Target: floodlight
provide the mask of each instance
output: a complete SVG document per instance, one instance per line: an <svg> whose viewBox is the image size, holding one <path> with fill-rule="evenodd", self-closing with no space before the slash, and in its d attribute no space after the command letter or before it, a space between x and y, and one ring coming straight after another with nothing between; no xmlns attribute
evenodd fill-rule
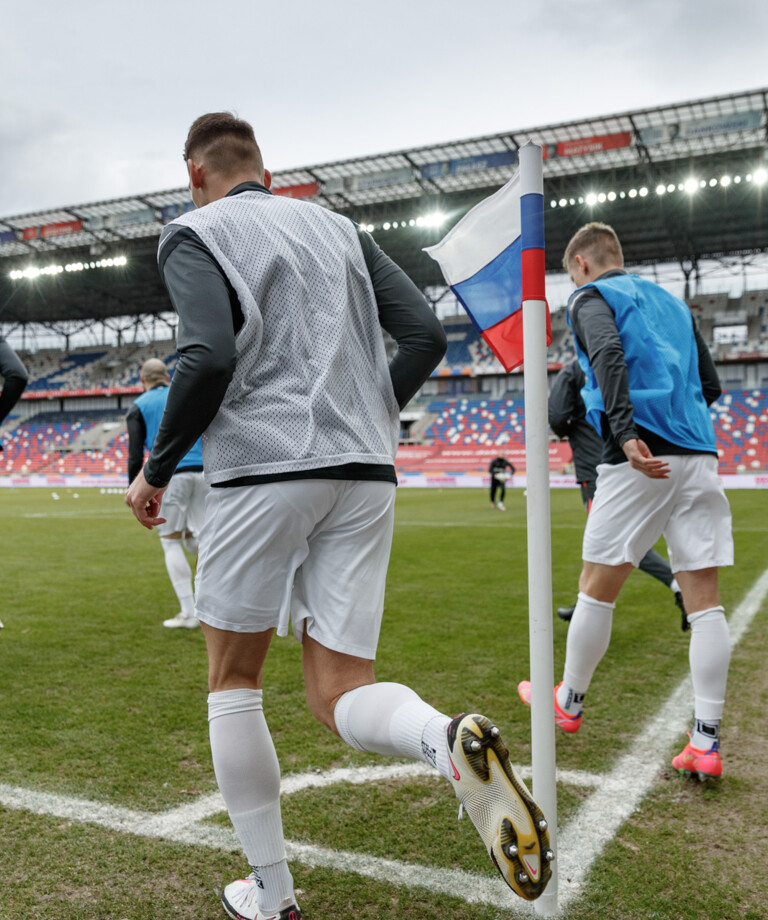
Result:
<svg viewBox="0 0 768 920"><path fill-rule="evenodd" d="M606 201L606 194L602 192L598 194L597 198L598 202L603 203Z"/></svg>
<svg viewBox="0 0 768 920"><path fill-rule="evenodd" d="M718 180L714 177L709 180L709 185L710 187L714 187L718 184Z"/></svg>
<svg viewBox="0 0 768 920"><path fill-rule="evenodd" d="M597 203L598 198L595 193L592 192L587 194L586 201L587 205L592 206Z"/></svg>
<svg viewBox="0 0 768 920"><path fill-rule="evenodd" d="M608 200L611 201L615 201L617 196L616 195L615 191L610 191L607 196Z"/></svg>
<svg viewBox="0 0 768 920"><path fill-rule="evenodd" d="M723 175L720 180L720 185L723 187L728 187L731 183L731 177L727 175Z"/></svg>
<svg viewBox="0 0 768 920"><path fill-rule="evenodd" d="M674 183L670 183L667 187L667 192L671 193L675 191L676 187Z"/></svg>
<svg viewBox="0 0 768 920"><path fill-rule="evenodd" d="M698 180L692 177L685 181L684 186L684 190L689 194L694 194L697 190L699 186Z"/></svg>
<svg viewBox="0 0 768 920"><path fill-rule="evenodd" d="M557 201L555 200L551 200L550 203L550 207L553 208L557 207Z"/></svg>
<svg viewBox="0 0 768 920"><path fill-rule="evenodd" d="M382 229L386 231L390 229L390 225L391 226L389 222L384 222L382 226Z"/></svg>
<svg viewBox="0 0 768 920"><path fill-rule="evenodd" d="M759 168L761 169L756 170L753 177L753 181L758 185L763 186L768 180L768 172L763 168Z"/></svg>
<svg viewBox="0 0 768 920"><path fill-rule="evenodd" d="M630 189L628 194L630 198L633 198L637 197L637 191L635 188L631 188L633 189Z"/></svg>
<svg viewBox="0 0 768 920"><path fill-rule="evenodd" d="M646 197L648 193L648 189L646 187L642 187L639 191L640 198L641 197Z"/></svg>
<svg viewBox="0 0 768 920"><path fill-rule="evenodd" d="M567 205L567 201L565 198L561 198L559 201L559 205L560 207L564 207Z"/></svg>
<svg viewBox="0 0 768 920"><path fill-rule="evenodd" d="M659 184L656 188L656 194L660 196L661 196L665 194L667 190L665 186L663 184Z"/></svg>

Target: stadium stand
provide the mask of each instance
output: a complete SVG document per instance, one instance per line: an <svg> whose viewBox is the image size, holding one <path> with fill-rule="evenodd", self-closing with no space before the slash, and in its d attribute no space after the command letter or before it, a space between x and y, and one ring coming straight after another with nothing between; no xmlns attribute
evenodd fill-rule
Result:
<svg viewBox="0 0 768 920"><path fill-rule="evenodd" d="M440 240L449 226L513 175L523 137L542 145L552 342L547 357L551 376L574 356L563 304L569 284L562 274L561 255L575 228L587 220L608 220L621 236L628 268L697 292L687 300L715 359L726 394L713 408L723 472L767 470L768 318L768 209L764 208L766 88L746 92L350 159L274 173L275 193L310 200L348 216L369 230L383 250L404 268L441 316L451 311L450 289L423 248ZM0 334L36 346L20 353L32 376L26 393L0 431L6 450L0 456L0 475L72 470L87 475L123 469L125 446L122 433L124 413L140 389L137 370L147 357L161 357L172 374L176 359L173 340L156 341L156 334L171 334L176 323L156 266L157 237L165 224L192 207L186 187L151 194L0 218ZM521 470L524 465L523 374L506 374L464 313L443 319L448 340L448 353L401 418L402 443L397 462L400 471L486 471L490 457L502 446ZM562 471L569 461L569 446L552 441L551 468ZM694 176L700 189L693 198L685 189ZM713 289L718 276L731 291ZM70 349L71 337L90 346ZM118 347L103 343L117 337ZM66 347L47 348L58 340Z"/></svg>

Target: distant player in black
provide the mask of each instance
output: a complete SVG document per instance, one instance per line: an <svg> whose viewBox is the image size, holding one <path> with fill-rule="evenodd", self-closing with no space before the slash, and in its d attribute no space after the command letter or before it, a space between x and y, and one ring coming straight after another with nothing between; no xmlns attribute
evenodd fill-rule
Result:
<svg viewBox="0 0 768 920"><path fill-rule="evenodd" d="M597 470L603 451L603 440L586 420L586 411L581 395L581 390L585 383L585 375L576 358L560 370L555 380L549 398L548 416L551 429L560 438L568 438L572 451L576 479L580 486L585 509L589 513L596 488ZM684 631L689 629L681 592L667 560L651 548L639 563L640 569L660 581L674 592L675 601L681 612L681 624ZM563 620L570 621L576 605L557 609L558 616Z"/></svg>
<svg viewBox="0 0 768 920"><path fill-rule="evenodd" d="M492 508L497 508L502 511L505 511L504 500L506 489L505 485L507 478L515 473L515 466L507 459L504 451L500 451L497 457L492 460L489 467L489 472L491 477L490 488L490 500ZM498 502L495 498L498 491L499 497Z"/></svg>
<svg viewBox="0 0 768 920"><path fill-rule="evenodd" d="M28 382L28 372L21 361L13 350L1 336L0 339L0 375L3 379L3 385L0 394L0 425L6 419L22 394ZM0 439L0 451L4 450ZM0 629L4 627L0 620Z"/></svg>

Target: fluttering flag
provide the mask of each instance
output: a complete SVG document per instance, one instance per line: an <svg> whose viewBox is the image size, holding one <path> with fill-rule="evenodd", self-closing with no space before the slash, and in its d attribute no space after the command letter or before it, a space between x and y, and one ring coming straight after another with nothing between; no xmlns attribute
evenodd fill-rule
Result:
<svg viewBox="0 0 768 920"><path fill-rule="evenodd" d="M545 301L544 280L544 222L543 195L540 191L527 189L519 171L506 185L471 209L440 242L423 250L439 263L444 277L485 341L508 373L523 363L523 300ZM547 307L547 345L551 344L551 325Z"/></svg>

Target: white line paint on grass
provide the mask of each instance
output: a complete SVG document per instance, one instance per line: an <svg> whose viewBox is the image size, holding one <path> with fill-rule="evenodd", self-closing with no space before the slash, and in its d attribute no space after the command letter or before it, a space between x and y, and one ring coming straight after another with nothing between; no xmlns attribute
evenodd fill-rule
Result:
<svg viewBox="0 0 768 920"><path fill-rule="evenodd" d="M39 792L0 784L0 806L100 826L116 832L229 851L238 851L240 847L232 828L204 823L206 819L226 811L223 800L218 792L167 812L155 814L49 793ZM425 865L420 865L307 844L286 841L287 856L308 866L352 872L375 880L451 894L470 903L488 904L510 911L519 916L531 916L530 906L516 899L497 877ZM355 768L342 768L326 772L289 775L282 780L282 795L289 795L306 789L341 784L362 784L384 780L435 776L434 770L426 764L411 763ZM572 785L596 787L601 777L581 771L562 771L557 779ZM530 768L515 767L523 779L530 779ZM467 825L466 832L474 834L474 829Z"/></svg>
<svg viewBox="0 0 768 920"><path fill-rule="evenodd" d="M599 788L581 807L559 834L559 860L558 864L559 902L563 908L582 890L586 877L594 862L622 825L639 806L642 799L656 782L659 770L668 765L670 749L691 721L693 695L691 679L689 675L676 688L653 719L636 739L628 752L620 758L613 770L602 778ZM768 569L760 577L730 617L729 624L731 646L735 647L743 636L768 593Z"/></svg>
<svg viewBox="0 0 768 920"><path fill-rule="evenodd" d="M692 690L689 676L675 689L657 714L610 773L601 777L580 771L558 771L557 782L596 789L559 834L558 872L560 908L565 908L582 890L593 863L657 780L659 770L666 766L671 747L690 721ZM228 851L241 849L231 828L209 823L205 820L224 811L224 804L218 792L167 812L156 814L0 784L0 806L95 825L119 832ZM471 903L491 905L505 910L512 917L533 917L533 906L516 898L497 877L415 864L287 841L288 858L306 865L356 873L375 880L450 894ZM393 779L435 775L433 770L423 763L337 769L323 773L289 775L282 780L282 794L289 795L306 789L344 783L359 784ZM732 647L741 640L768 593L768 570L764 572L731 616L729 624ZM530 768L516 768L524 779L530 779Z"/></svg>

